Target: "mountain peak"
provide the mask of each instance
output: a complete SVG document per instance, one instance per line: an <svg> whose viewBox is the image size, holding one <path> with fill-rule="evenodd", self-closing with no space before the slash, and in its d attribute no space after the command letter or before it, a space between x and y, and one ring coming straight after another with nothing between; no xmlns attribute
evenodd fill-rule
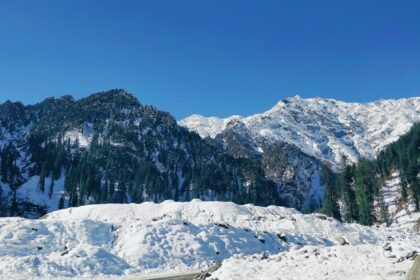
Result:
<svg viewBox="0 0 420 280"><path fill-rule="evenodd" d="M283 99L276 103L276 105L272 108L281 108L287 104L292 103L298 103L302 102L303 98L298 95L297 95Z"/></svg>
<svg viewBox="0 0 420 280"><path fill-rule="evenodd" d="M78 101L81 102L95 102L116 103L122 105L126 105L130 106L137 107L141 105L137 98L133 95L127 91L123 89L112 89L112 90L95 93L87 97L80 100Z"/></svg>

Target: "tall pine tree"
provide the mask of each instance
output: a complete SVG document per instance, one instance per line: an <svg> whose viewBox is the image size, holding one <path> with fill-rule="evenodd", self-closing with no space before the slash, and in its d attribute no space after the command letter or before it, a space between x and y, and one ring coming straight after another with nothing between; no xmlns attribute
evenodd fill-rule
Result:
<svg viewBox="0 0 420 280"><path fill-rule="evenodd" d="M323 204L323 212L327 215L331 216L339 220L341 219L340 209L338 203L338 193L336 181L333 173L330 167L325 164L322 170L321 179L322 179L322 183L325 188L325 192Z"/></svg>

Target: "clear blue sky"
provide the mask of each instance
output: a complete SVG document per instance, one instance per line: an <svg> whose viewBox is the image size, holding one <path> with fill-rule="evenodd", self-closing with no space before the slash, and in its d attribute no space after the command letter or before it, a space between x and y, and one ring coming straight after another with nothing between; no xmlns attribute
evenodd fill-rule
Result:
<svg viewBox="0 0 420 280"><path fill-rule="evenodd" d="M22 101L26 104L38 102L47 97L71 94L77 98L96 92L113 88L124 88L136 95L142 103L150 104L172 113L179 119L193 113L221 116L236 114L248 115L268 109L280 99L297 94L303 97L326 97L349 101L364 102L378 99L420 96L420 1L326 1L300 0L282 1L211 0L203 1L166 0L110 1L71 0L38 1L0 0L0 102L9 99Z"/></svg>

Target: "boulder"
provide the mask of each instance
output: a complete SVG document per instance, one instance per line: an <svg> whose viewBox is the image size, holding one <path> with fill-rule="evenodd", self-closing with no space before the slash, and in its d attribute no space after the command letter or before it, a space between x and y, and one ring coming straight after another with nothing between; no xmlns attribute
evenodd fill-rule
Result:
<svg viewBox="0 0 420 280"><path fill-rule="evenodd" d="M265 251L262 253L261 260L265 260L269 258L269 252L267 251Z"/></svg>
<svg viewBox="0 0 420 280"><path fill-rule="evenodd" d="M409 253L408 253L405 258L409 260L414 260L418 254L417 251L413 251Z"/></svg>
<svg viewBox="0 0 420 280"><path fill-rule="evenodd" d="M392 251L392 247L391 246L389 243L386 243L383 247L384 250L387 251Z"/></svg>
<svg viewBox="0 0 420 280"><path fill-rule="evenodd" d="M319 219L323 220L327 220L327 216L322 214L315 214L315 218L316 217Z"/></svg>
<svg viewBox="0 0 420 280"><path fill-rule="evenodd" d="M411 269L408 274L407 280L420 280L420 256L417 256L417 257Z"/></svg>
<svg viewBox="0 0 420 280"><path fill-rule="evenodd" d="M341 246L347 245L349 244L344 237L340 236L336 236L335 239L336 240L338 245L343 245Z"/></svg>

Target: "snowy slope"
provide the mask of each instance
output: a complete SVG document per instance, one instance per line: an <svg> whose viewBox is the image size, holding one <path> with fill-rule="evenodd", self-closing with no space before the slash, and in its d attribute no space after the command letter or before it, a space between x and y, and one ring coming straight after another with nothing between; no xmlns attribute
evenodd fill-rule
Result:
<svg viewBox="0 0 420 280"><path fill-rule="evenodd" d="M395 258L391 257L392 253L387 254L381 246L366 244L361 245L340 246L322 247L306 246L299 250L292 250L272 256L265 260L261 260L260 256L244 257L233 257L224 262L221 268L212 275L215 279L228 279L232 280L253 279L258 279L273 280L277 279L298 280L328 280L347 280L406 279L406 275L412 265L413 261L396 262Z"/></svg>
<svg viewBox="0 0 420 280"><path fill-rule="evenodd" d="M316 98L304 99L296 96L278 102L273 108L263 113L243 118L236 116L225 119L207 118L197 115L192 116L180 121L179 124L198 133L203 137L209 136L214 138L224 130L232 119L241 121L249 130L255 143L269 142L274 143L283 141L297 146L304 152L319 159L328 161L335 167L339 166L343 154L353 161L357 161L361 157L373 158L376 153L408 131L414 122L420 122L420 97L395 100L382 100L366 104L356 103L348 103L330 99Z"/></svg>
<svg viewBox="0 0 420 280"><path fill-rule="evenodd" d="M179 122L180 125L188 128L192 128L192 130L196 132L203 138L208 137L215 138L221 131L225 129L228 123L233 120L240 120L242 117L238 115L235 115L224 119L215 117L209 117L207 118L197 114L194 114Z"/></svg>
<svg viewBox="0 0 420 280"><path fill-rule="evenodd" d="M276 206L258 207L251 205L240 206L229 202L204 202L196 200L184 203L169 201L160 203L90 205L53 212L41 219L0 218L0 279L58 279L68 277L87 278L111 276L143 275L165 272L195 271L224 260L222 267L216 274L221 279L261 279L262 275L273 276L263 279L274 279L286 271L289 265L295 266L284 279L293 279L293 272L300 271L313 272L334 267L334 275L339 279L360 263L366 262L359 270L360 276L367 267L370 274L374 274L406 272L413 261L404 257L414 250L419 251L420 236L412 231L412 224L406 222L404 227L366 227L355 224L344 224L319 214L304 215L295 210ZM387 242L392 245L392 252L386 251L381 247ZM350 245L337 246L340 237L345 239ZM278 263L280 255L284 260ZM390 279L404 279L398 276Z"/></svg>

